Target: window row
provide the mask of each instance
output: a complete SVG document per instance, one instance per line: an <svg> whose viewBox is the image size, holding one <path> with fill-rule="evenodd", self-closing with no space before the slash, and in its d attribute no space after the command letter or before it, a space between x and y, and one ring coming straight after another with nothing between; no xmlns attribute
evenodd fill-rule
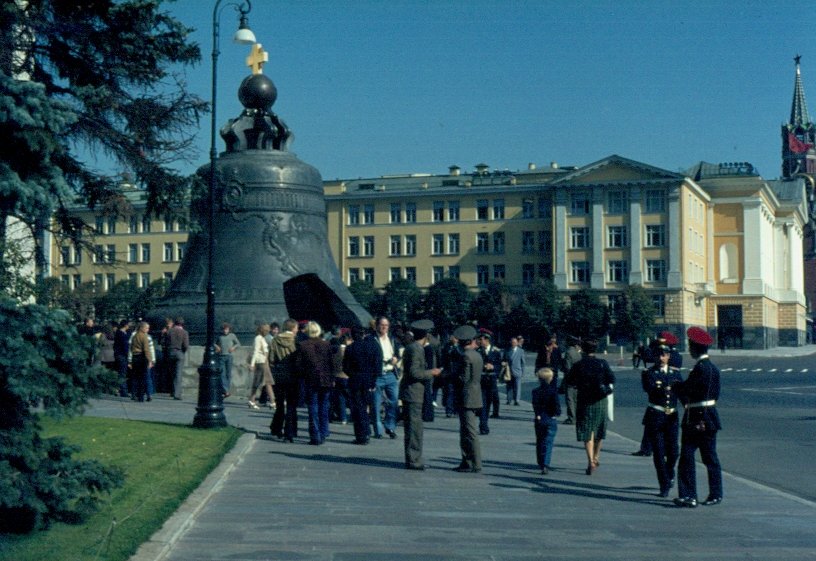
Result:
<svg viewBox="0 0 816 561"><path fill-rule="evenodd" d="M605 214L626 214L629 210L629 191L620 189L606 191ZM590 214L592 208L591 191L580 191L570 194L570 202L569 213L573 216L581 216ZM659 189L647 189L645 193L643 212L648 213L663 213L666 209L666 191Z"/></svg>
<svg viewBox="0 0 816 561"><path fill-rule="evenodd" d="M481 199L476 200L473 218L481 221L505 219L505 198ZM431 216L431 222L459 222L461 218L461 203L457 200L438 200L432 201ZM390 224L417 223L417 204L413 202L390 202L388 219ZM347 208L347 225L375 225L375 205L372 203L362 204L349 204ZM529 198L522 200L521 214L522 218L535 219L536 199ZM539 218L549 218L552 213L552 200L547 197L540 197L537 204Z"/></svg>
<svg viewBox="0 0 816 561"><path fill-rule="evenodd" d="M629 246L629 240L628 227L623 225L607 226L606 233L606 248L624 248ZM664 224L644 225L644 247L650 248L659 247L664 247L666 244L666 227ZM576 226L570 228L570 234L569 245L570 249L586 249L592 247L592 243L591 230L589 226Z"/></svg>
<svg viewBox="0 0 816 561"><path fill-rule="evenodd" d="M117 282L115 273L109 273L105 274L99 273L95 273L93 280L96 290L109 291ZM147 288L151 282L151 273L147 272L141 273L129 273L127 280L135 286L141 288ZM70 290L74 290L80 287L83 283L82 274L77 274L69 275L64 273L60 278L62 285ZM173 281L173 272L167 271L162 274L162 278L169 282Z"/></svg>
<svg viewBox="0 0 816 561"><path fill-rule="evenodd" d="M612 260L607 262L606 273L606 281L610 283L627 283L629 280L629 265L628 261L620 260ZM665 282L667 273L665 260L656 259L654 260L645 260L644 266L645 276L645 282ZM570 264L570 282L577 284L585 284L590 282L591 268L590 262L586 261L572 261Z"/></svg>
<svg viewBox="0 0 816 561"><path fill-rule="evenodd" d="M136 215L132 215L127 219L126 226L126 231L129 234L146 233L151 233L152 221L150 217L146 215L140 217ZM117 221L116 217L95 216L95 234L100 235L112 235L117 233ZM162 232L183 232L187 231L187 225L185 221L181 221L170 218L165 218L162 223Z"/></svg>

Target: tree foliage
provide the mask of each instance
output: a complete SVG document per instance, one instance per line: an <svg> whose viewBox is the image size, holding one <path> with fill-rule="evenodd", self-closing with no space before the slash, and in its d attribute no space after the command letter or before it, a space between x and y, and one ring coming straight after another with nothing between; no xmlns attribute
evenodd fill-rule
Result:
<svg viewBox="0 0 816 561"><path fill-rule="evenodd" d="M454 328L467 322L469 318L468 313L471 296L467 286L458 279L445 278L430 286L424 302L424 307L429 319L434 321L437 333L443 336L450 334Z"/></svg>
<svg viewBox="0 0 816 561"><path fill-rule="evenodd" d="M571 335L583 338L600 338L606 334L609 326L609 313L607 307L601 302L597 293L587 289L582 289L572 295L563 315L562 330Z"/></svg>
<svg viewBox="0 0 816 561"><path fill-rule="evenodd" d="M46 414L56 417L80 413L89 398L115 388L116 376L105 368L89 366L93 350L93 338L78 334L66 312L59 310L54 311L38 305L21 306L11 300L3 298L0 302L0 322L4 327L4 335L0 340L0 433L0 532L24 532L46 527L54 520L76 521L92 509L99 495L122 483L122 475L117 469L106 467L94 460L77 460L72 457L78 451L57 438L45 439L41 437L37 406Z"/></svg>
<svg viewBox="0 0 816 561"><path fill-rule="evenodd" d="M654 329L655 309L649 294L640 285L630 285L624 290L614 314L615 326L615 336L618 340L631 342L644 341Z"/></svg>
<svg viewBox="0 0 816 561"><path fill-rule="evenodd" d="M385 287L383 293L383 313L391 319L394 323L406 325L416 318L416 313L421 310L422 300L422 296L419 290L414 283L406 279L397 279L388 283Z"/></svg>
<svg viewBox="0 0 816 561"><path fill-rule="evenodd" d="M207 107L204 101L188 93L180 70L200 60L199 47L188 40L190 30L161 9L163 0L88 0L81 2L54 0L5 1L0 8L0 36L4 37L0 58L0 199L0 229L4 228L7 215L17 217L27 224L47 224L53 217L58 224L57 231L78 241L89 229L65 210L78 202L114 215L123 212L124 198L119 191L119 174L105 174L95 168L97 162L83 159L84 153L107 158L117 170L127 171L137 185L147 190L147 212L165 213L182 207L188 180L173 169L174 162L190 157L193 127Z"/></svg>

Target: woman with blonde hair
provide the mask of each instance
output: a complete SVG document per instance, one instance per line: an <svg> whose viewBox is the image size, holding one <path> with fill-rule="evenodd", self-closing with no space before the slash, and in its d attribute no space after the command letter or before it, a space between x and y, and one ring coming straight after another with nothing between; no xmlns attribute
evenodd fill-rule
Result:
<svg viewBox="0 0 816 561"><path fill-rule="evenodd" d="M252 375L252 381L248 398L248 406L253 409L260 409L255 400L256 395L261 387L265 388L270 399L269 406L271 407L274 402L273 381L268 361L269 357L269 345L266 340L266 336L270 331L270 324L260 324L256 330L256 335L254 341L253 351L251 355L249 364Z"/></svg>
<svg viewBox="0 0 816 561"><path fill-rule="evenodd" d="M306 394L306 402L308 407L310 444L321 445L330 434L329 425L329 411L331 391L334 383L334 378L332 349L330 343L321 337L322 329L315 321L309 321L305 329L308 339L299 343L296 361L296 372L305 380Z"/></svg>

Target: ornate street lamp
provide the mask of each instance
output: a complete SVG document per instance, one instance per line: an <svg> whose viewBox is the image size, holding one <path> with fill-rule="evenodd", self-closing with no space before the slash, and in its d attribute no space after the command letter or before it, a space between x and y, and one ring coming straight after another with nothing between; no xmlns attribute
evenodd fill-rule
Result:
<svg viewBox="0 0 816 561"><path fill-rule="evenodd" d="M226 426L226 420L223 411L223 399L221 394L220 373L216 362L215 343L215 301L213 277L214 247L215 195L217 186L216 163L218 157L216 145L217 121L216 115L217 99L217 68L219 37L219 22L222 0L217 0L213 10L212 27L213 33L212 70L212 94L209 187L208 195L209 205L207 218L208 228L208 235L206 323L206 340L202 364L199 369L199 381L198 404L192 426L200 428L213 428ZM224 6L231 6L240 14L239 27L233 38L237 44L254 44L256 40L254 33L249 29L247 16L251 9L251 0L242 0L241 4L229 3Z"/></svg>

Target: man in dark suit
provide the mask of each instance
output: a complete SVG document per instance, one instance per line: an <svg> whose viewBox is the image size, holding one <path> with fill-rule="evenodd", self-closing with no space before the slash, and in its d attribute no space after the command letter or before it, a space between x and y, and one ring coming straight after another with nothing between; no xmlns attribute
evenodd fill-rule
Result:
<svg viewBox="0 0 816 561"><path fill-rule="evenodd" d="M375 383L382 370L383 358L382 349L373 336L368 334L364 327L356 326L351 330L353 342L346 347L343 359L343 371L349 376L348 389L350 396L350 404L355 436L354 444L365 445L369 443L370 427L370 420L368 409L371 394L375 388Z"/></svg>
<svg viewBox="0 0 816 561"><path fill-rule="evenodd" d="M707 353L713 339L709 333L700 327L690 327L687 331L690 355L697 360L686 381L678 383L675 387L679 398L685 406L682 428L681 450L679 464L678 497L673 501L678 507L697 507L695 460L696 449L700 450L701 459L707 470L709 487L708 497L702 504L708 506L716 505L722 502L723 497L721 468L716 450L716 442L717 432L722 429L716 406L720 391L720 373L717 367L711 362Z"/></svg>
<svg viewBox="0 0 816 561"><path fill-rule="evenodd" d="M642 372L642 386L648 397L648 406L643 418L644 436L650 443L660 491L659 496L667 498L674 481L675 467L678 456L678 420L676 386L682 380L678 369L669 365L670 355L670 348L664 345L658 348L658 363Z"/></svg>
<svg viewBox="0 0 816 561"><path fill-rule="evenodd" d="M440 374L441 370L437 368L426 369L426 362L424 346L427 342L428 333L433 327L433 322L429 320L417 320L410 325L415 340L407 346L403 358L403 375L400 382L399 396L403 403L405 429L404 438L405 460L405 468L411 470L424 470L425 466L422 459L423 436L423 424L422 413L425 396L425 382L431 380Z"/></svg>
<svg viewBox="0 0 816 561"><path fill-rule="evenodd" d="M455 370L451 374L455 382L455 399L460 421L460 446L462 458L461 463L453 470L459 472L480 472L482 467L480 445L477 433L477 417L483 408L481 380L483 369L482 356L477 352L476 331L472 326L465 325L457 328L452 335L458 340L460 352L456 359L451 360L451 367Z"/></svg>
<svg viewBox="0 0 816 561"><path fill-rule="evenodd" d="M480 332L478 352L482 355L483 369L481 380L483 408L480 417L480 434L489 434L489 416L499 419L499 408L498 375L501 371L502 351L492 344L492 331L482 328ZM491 405L493 410L490 416Z"/></svg>

